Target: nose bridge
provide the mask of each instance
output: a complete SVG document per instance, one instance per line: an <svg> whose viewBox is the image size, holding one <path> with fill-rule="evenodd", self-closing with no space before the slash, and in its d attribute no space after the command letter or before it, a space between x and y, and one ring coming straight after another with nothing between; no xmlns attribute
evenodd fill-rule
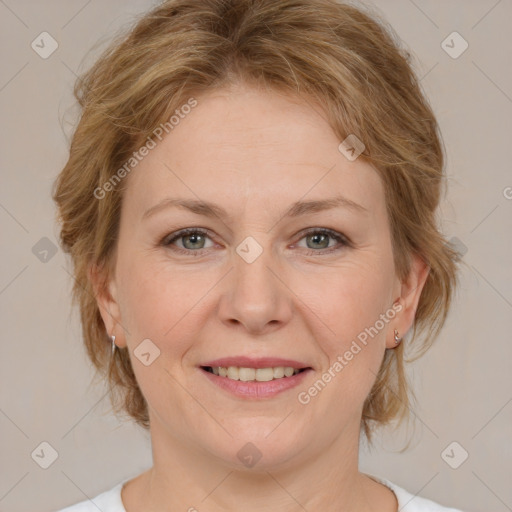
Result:
<svg viewBox="0 0 512 512"><path fill-rule="evenodd" d="M261 253L257 255L257 249L249 242L243 242L237 249L234 259L234 281L235 291L240 298L244 298L244 303L250 304L252 300L253 304L263 303L267 304L274 299L276 291L275 275L270 269L276 264L272 256L272 250L269 248L262 249Z"/></svg>
<svg viewBox="0 0 512 512"><path fill-rule="evenodd" d="M285 323L290 319L291 313L290 294L279 278L279 263L273 256L274 252L270 246L261 244L252 237L247 237L238 245L233 253L233 270L230 277L228 293L224 295L220 311L223 321L236 322L244 325L250 331L262 331L268 324ZM270 236L264 239L270 241Z"/></svg>

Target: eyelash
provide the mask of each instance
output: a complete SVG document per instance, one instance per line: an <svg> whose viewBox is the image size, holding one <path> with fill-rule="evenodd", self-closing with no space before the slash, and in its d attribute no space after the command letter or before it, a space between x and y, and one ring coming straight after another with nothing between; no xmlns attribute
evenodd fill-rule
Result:
<svg viewBox="0 0 512 512"><path fill-rule="evenodd" d="M329 254L351 246L350 241L342 234L327 228L312 228L302 233L300 240L299 241L311 234L318 234L327 235L336 240L342 246L335 246L327 249L315 250L309 249L306 253L308 256ZM209 236L209 231L202 228L187 228L170 235L165 236L160 243L163 247L170 247L172 243L181 238L191 234L199 234ZM181 254L197 256L201 256L206 249L190 250L192 249L183 249L175 246L171 249ZM168 237L172 235L172 239Z"/></svg>

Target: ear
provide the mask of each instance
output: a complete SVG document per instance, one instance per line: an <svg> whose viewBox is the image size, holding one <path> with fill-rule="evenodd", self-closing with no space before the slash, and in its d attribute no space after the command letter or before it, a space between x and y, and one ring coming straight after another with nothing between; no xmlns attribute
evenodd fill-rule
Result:
<svg viewBox="0 0 512 512"><path fill-rule="evenodd" d="M401 282L400 289L400 303L402 307L401 311L397 314L391 330L389 338L386 342L387 348L394 348L397 346L394 340L394 329L398 330L398 335L401 339L413 325L417 308L421 294L431 268L419 255L415 254L411 258L411 264L409 272L405 280Z"/></svg>
<svg viewBox="0 0 512 512"><path fill-rule="evenodd" d="M88 276L94 291L94 295L105 326L106 331L109 336L116 335L116 346L121 347L126 347L126 340L124 335L124 331L121 326L121 316L119 304L117 300L117 288L113 276L103 268L98 267L95 263L88 267Z"/></svg>

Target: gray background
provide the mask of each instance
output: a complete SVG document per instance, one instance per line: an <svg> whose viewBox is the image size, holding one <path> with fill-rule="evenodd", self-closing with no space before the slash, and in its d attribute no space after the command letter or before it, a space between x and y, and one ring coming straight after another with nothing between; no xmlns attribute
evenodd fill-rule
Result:
<svg viewBox="0 0 512 512"><path fill-rule="evenodd" d="M60 249L54 254L41 251L57 243L54 205L50 198L51 185L66 160L69 134L77 117L71 92L76 73L87 67L116 31L157 2L146 0L54 0L50 1L0 0L1 76L0 81L2 186L0 196L3 264L0 271L0 300L2 339L0 363L0 511L50 511L98 494L125 478L134 476L151 466L150 435L111 415L104 385L91 383L93 374L82 347L78 314L70 309L71 268ZM431 351L409 368L419 402L410 410L414 428L383 431L370 454L363 446L360 470L386 477L414 493L469 511L512 511L511 461L512 389L511 382L512 330L512 181L511 164L512 70L510 23L512 19L512 0L451 1L388 0L369 4L386 17L416 59L416 70L440 122L448 156L449 191L441 208L442 227L448 238L457 237L459 247L466 250L460 289L447 325ZM48 31L60 46L44 60L30 46L42 31ZM470 44L467 50L454 60L441 46L444 40L455 30ZM46 470L36 463L42 441L50 444L59 455ZM407 435L413 437L409 451L398 453ZM470 455L456 470L449 466L460 464L465 450ZM444 452L454 440L460 445Z"/></svg>

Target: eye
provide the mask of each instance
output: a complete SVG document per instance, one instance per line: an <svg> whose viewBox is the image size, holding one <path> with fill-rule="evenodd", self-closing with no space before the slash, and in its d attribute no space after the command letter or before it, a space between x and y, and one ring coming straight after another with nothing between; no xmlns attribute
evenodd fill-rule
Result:
<svg viewBox="0 0 512 512"><path fill-rule="evenodd" d="M349 240L342 234L326 228L313 228L302 234L304 235L300 240L306 240L306 244L308 248L314 248L315 250L305 252L309 255L328 254L342 249L347 246L350 246ZM339 243L329 247L329 238Z"/></svg>
<svg viewBox="0 0 512 512"><path fill-rule="evenodd" d="M208 235L208 231L200 228L188 228L177 232L165 237L162 241L161 244L168 247L178 240L182 240L182 247L177 246L172 248L178 252L190 254L191 252L198 253L203 249L210 248L205 246L205 239L210 238Z"/></svg>
<svg viewBox="0 0 512 512"><path fill-rule="evenodd" d="M187 228L166 236L160 243L165 247L173 246L172 249L179 253L197 256L202 254L202 251L212 247L214 245L206 246L205 243L206 239L211 239L208 230L201 228ZM306 251L306 255L313 255L328 254L342 249L350 245L350 241L342 234L326 228L314 228L302 233L302 237L299 241L306 240L306 247L315 250ZM334 245L330 245L330 239L339 242ZM175 243L181 240L181 247Z"/></svg>

